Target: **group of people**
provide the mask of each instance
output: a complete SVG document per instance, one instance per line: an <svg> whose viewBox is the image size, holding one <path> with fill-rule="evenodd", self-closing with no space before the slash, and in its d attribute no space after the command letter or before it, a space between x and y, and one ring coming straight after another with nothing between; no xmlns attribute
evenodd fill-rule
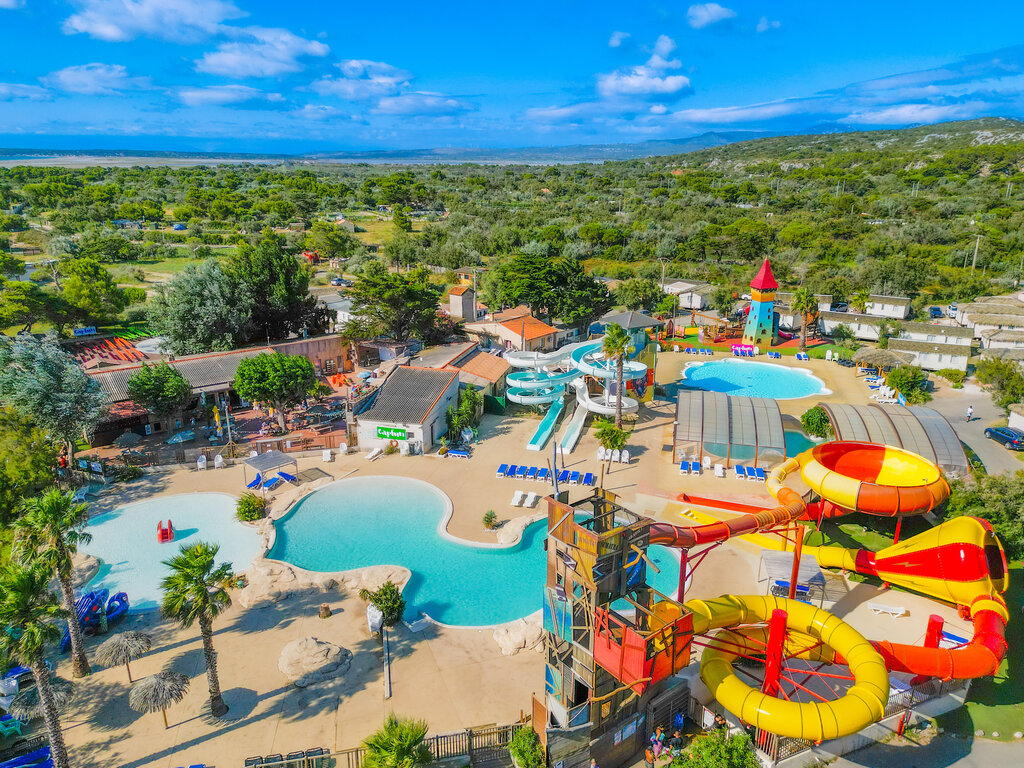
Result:
<svg viewBox="0 0 1024 768"><path fill-rule="evenodd" d="M645 749L644 757L647 768L654 768L656 762L660 759L670 762L681 754L685 746L685 741L682 735L681 727L675 727L670 737L660 724L655 730L650 739L650 743Z"/></svg>

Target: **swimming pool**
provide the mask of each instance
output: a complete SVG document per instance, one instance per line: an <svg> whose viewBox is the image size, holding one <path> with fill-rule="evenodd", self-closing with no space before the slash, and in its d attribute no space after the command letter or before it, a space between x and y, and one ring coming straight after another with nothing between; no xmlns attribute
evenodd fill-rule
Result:
<svg viewBox="0 0 1024 768"><path fill-rule="evenodd" d="M407 477L379 477L348 478L325 486L300 501L289 514L277 522L277 537L268 556L311 571L330 572L383 564L404 566L413 573L403 593L407 602L406 620L416 620L424 613L440 623L458 626L488 626L528 616L541 608L546 575L546 561L543 546L547 525L543 520L528 527L517 545L507 548L475 546L439 533L439 526L447 522L451 501L437 487ZM656 588L673 595L678 582L678 558L664 548L652 546L650 556L663 573L654 575Z"/></svg>
<svg viewBox="0 0 1024 768"><path fill-rule="evenodd" d="M236 571L246 570L261 549L261 538L253 527L238 522L235 518L236 499L226 493L192 493L161 497L135 503L92 517L87 529L93 540L80 549L102 561L98 572L88 585L88 589L107 588L112 593L123 591L128 594L132 612L157 609L161 596L160 583L169 570L162 563L177 554L181 545L204 541L221 545L217 562L231 562ZM160 544L157 540L157 523L170 519L176 532L174 542Z"/></svg>
<svg viewBox="0 0 1024 768"><path fill-rule="evenodd" d="M805 369L748 360L727 359L710 362L688 364L682 373L682 383L687 386L708 391L722 392L730 395L769 398L777 400L797 399L815 395L830 394L823 381Z"/></svg>

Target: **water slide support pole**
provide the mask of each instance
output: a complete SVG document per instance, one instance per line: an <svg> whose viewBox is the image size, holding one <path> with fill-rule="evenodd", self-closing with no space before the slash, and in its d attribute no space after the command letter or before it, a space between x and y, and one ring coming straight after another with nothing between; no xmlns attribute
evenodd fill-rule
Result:
<svg viewBox="0 0 1024 768"><path fill-rule="evenodd" d="M684 603L685 593L685 584L688 562L688 549L682 548L680 551L680 570L677 594L677 602Z"/></svg>
<svg viewBox="0 0 1024 768"><path fill-rule="evenodd" d="M778 683L781 669L786 630L787 612L782 609L774 609L769 620L769 630L767 642L764 679L761 688L762 693L773 696L777 696L779 687Z"/></svg>
<svg viewBox="0 0 1024 768"><path fill-rule="evenodd" d="M893 543L894 545L898 543L900 539L901 530L902 522L903 517L897 517L897 519Z"/></svg>
<svg viewBox="0 0 1024 768"><path fill-rule="evenodd" d="M790 600L795 599L804 537L805 529L803 525L796 523L796 529L794 533L794 550L792 566L789 584L789 591L788 596Z"/></svg>
<svg viewBox="0 0 1024 768"><path fill-rule="evenodd" d="M938 648L942 637L944 622L944 618L936 614L930 614L928 622L926 632L923 644L925 648Z"/></svg>

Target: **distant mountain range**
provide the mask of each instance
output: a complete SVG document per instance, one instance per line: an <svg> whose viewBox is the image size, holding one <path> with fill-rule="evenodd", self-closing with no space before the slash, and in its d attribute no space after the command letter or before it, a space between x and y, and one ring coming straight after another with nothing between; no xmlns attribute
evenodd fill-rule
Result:
<svg viewBox="0 0 1024 768"><path fill-rule="evenodd" d="M404 150L378 150L347 152L324 151L298 154L254 154L244 153L89 149L71 150L0 149L0 164L69 165L187 165L227 163L306 164L356 163L405 165L412 164L545 164L610 161L689 154L703 160L717 159L742 162L765 157L789 159L838 151L868 151L882 149L914 149L922 151L938 151L965 146L1024 142L1024 122L1007 118L982 118L973 120L889 129L850 131L840 124L823 124L796 135L751 131L718 131L682 138L623 143L514 148L440 148Z"/></svg>

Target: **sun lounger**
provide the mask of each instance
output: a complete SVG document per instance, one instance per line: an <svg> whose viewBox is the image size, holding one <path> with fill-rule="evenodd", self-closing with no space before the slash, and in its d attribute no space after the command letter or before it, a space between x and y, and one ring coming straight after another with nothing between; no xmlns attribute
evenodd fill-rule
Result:
<svg viewBox="0 0 1024 768"><path fill-rule="evenodd" d="M253 481L252 481L244 486L248 489L253 490L260 488L263 482L262 474L257 473Z"/></svg>
<svg viewBox="0 0 1024 768"><path fill-rule="evenodd" d="M690 464L690 474L699 476L701 473L701 467L699 461L692 461Z"/></svg>
<svg viewBox="0 0 1024 768"><path fill-rule="evenodd" d="M744 468L745 474L747 480L756 480L757 478L756 474L755 467L749 466Z"/></svg>
<svg viewBox="0 0 1024 768"><path fill-rule="evenodd" d="M446 458L461 458L468 459L470 455L468 451L462 450L449 450L446 454Z"/></svg>
<svg viewBox="0 0 1024 768"><path fill-rule="evenodd" d="M620 463L625 464L630 464L630 455L629 451L624 449L620 455Z"/></svg>
<svg viewBox="0 0 1024 768"><path fill-rule="evenodd" d="M525 475L527 480L535 481L538 473L538 467L530 467Z"/></svg>
<svg viewBox="0 0 1024 768"><path fill-rule="evenodd" d="M582 476L581 484L585 486L594 486L596 482L596 478L593 473L587 472Z"/></svg>
<svg viewBox="0 0 1024 768"><path fill-rule="evenodd" d="M290 483L294 483L298 480L294 475L281 471L277 472L277 476L286 482Z"/></svg>
<svg viewBox="0 0 1024 768"><path fill-rule="evenodd" d="M762 482L766 482L766 474L763 468L757 467L759 468L755 468L756 479Z"/></svg>
<svg viewBox="0 0 1024 768"><path fill-rule="evenodd" d="M510 503L513 506L521 506L526 497L526 493L520 490L516 490Z"/></svg>
<svg viewBox="0 0 1024 768"><path fill-rule="evenodd" d="M570 470L561 470L558 475L557 479L558 483L563 484L568 482L570 477Z"/></svg>
<svg viewBox="0 0 1024 768"><path fill-rule="evenodd" d="M516 468L515 479L525 479L527 469L526 465L521 465Z"/></svg>
<svg viewBox="0 0 1024 768"><path fill-rule="evenodd" d="M714 473L716 477L723 478L725 477L725 470L722 464L719 463L714 465Z"/></svg>
<svg viewBox="0 0 1024 768"><path fill-rule="evenodd" d="M496 478L504 478L509 467L507 463L505 464L500 464L496 472Z"/></svg>
<svg viewBox="0 0 1024 768"><path fill-rule="evenodd" d="M569 485L579 485L581 474L579 471L572 471L569 478Z"/></svg>
<svg viewBox="0 0 1024 768"><path fill-rule="evenodd" d="M81 488L76 491L75 492L72 498L73 503L79 504L85 502L87 493L88 492L87 488Z"/></svg>
<svg viewBox="0 0 1024 768"><path fill-rule="evenodd" d="M537 503L540 498L539 494L531 491L527 495L524 505L526 507L533 508Z"/></svg>
<svg viewBox="0 0 1024 768"><path fill-rule="evenodd" d="M513 478L518 468L517 465L511 464L513 465L509 465L505 475L505 477L509 478Z"/></svg>
<svg viewBox="0 0 1024 768"><path fill-rule="evenodd" d="M689 461L685 459L679 462L679 475L685 475L689 474Z"/></svg>
<svg viewBox="0 0 1024 768"><path fill-rule="evenodd" d="M736 479L745 479L745 467L742 465L734 465L734 473Z"/></svg>
<svg viewBox="0 0 1024 768"><path fill-rule="evenodd" d="M536 480L540 482L545 482L549 481L550 477L550 473L547 467L543 467L539 469Z"/></svg>
<svg viewBox="0 0 1024 768"><path fill-rule="evenodd" d="M375 460L381 456L382 456L384 451L383 447L378 447L369 453L366 458L371 461Z"/></svg>
<svg viewBox="0 0 1024 768"><path fill-rule="evenodd" d="M906 608L902 606L894 606L871 602L867 602L867 606L873 613L881 615L888 615L895 618L896 617L907 615L908 612Z"/></svg>
<svg viewBox="0 0 1024 768"><path fill-rule="evenodd" d="M262 487L266 490L274 490L285 482L279 477L274 477L265 483Z"/></svg>

